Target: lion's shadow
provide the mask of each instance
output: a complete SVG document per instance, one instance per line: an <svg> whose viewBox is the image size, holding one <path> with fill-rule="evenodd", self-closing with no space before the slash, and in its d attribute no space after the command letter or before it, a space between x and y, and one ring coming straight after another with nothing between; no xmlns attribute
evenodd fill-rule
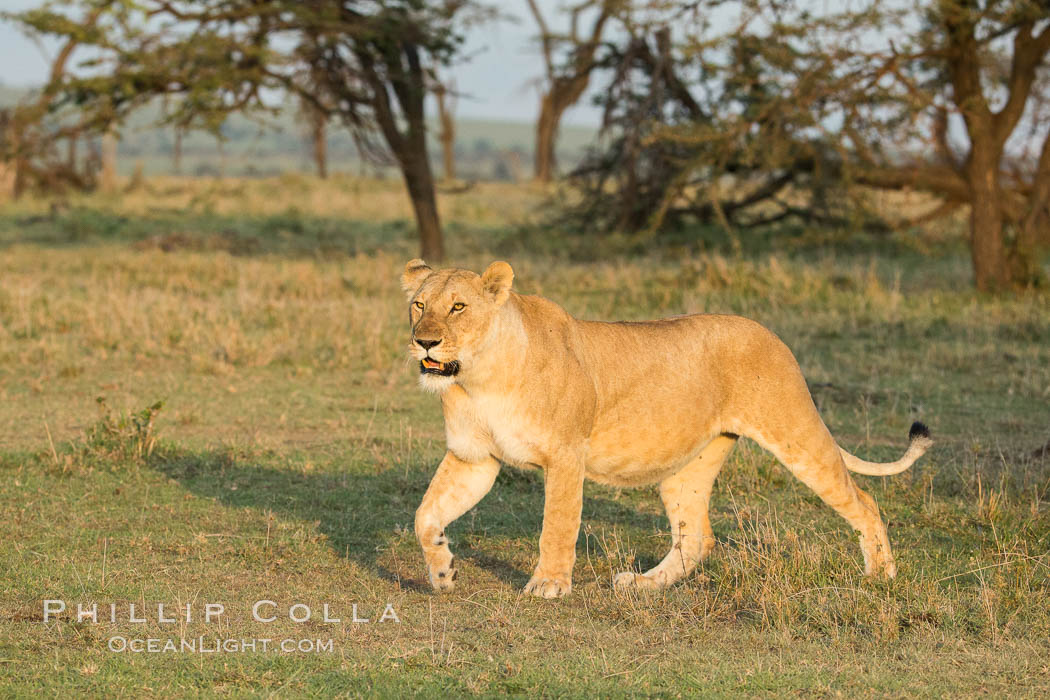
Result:
<svg viewBox="0 0 1050 700"><path fill-rule="evenodd" d="M170 452L157 456L151 465L197 496L214 500L226 506L272 512L279 517L315 522L333 550L382 578L409 589L430 590L424 578L422 558L419 554L419 578L408 579L381 564L382 553L399 531L411 530L415 511L429 483L434 468L420 465L388 469L371 474L343 472L334 470L305 471L293 468L277 468L252 460L241 459L224 450ZM521 588L531 575L509 551L471 545L479 536L488 540L530 539L537 552L544 503L542 474L504 467L491 492L474 509L450 527L449 533L456 541L456 554L508 584ZM664 519L589 489L584 501L584 522L592 526L632 527L650 531L666 526ZM473 537L456 537L466 529L473 529ZM586 546L581 535L577 548Z"/></svg>

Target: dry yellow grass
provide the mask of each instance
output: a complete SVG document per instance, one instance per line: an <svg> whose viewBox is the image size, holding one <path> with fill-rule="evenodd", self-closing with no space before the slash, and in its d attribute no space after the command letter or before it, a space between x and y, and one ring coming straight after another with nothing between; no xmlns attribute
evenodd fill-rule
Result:
<svg viewBox="0 0 1050 700"><path fill-rule="evenodd" d="M67 204L103 208L126 215L151 216L161 212L204 211L218 215L281 215L292 209L314 216L378 222L409 219L413 215L407 194L398 180L379 180L336 174L324 180L302 174L291 173L274 178L196 178L169 176L147 178L141 186L130 189L128 178L119 179L117 195L71 193L63 199ZM509 221L519 220L532 211L544 196L545 188L540 185L486 182L479 182L463 189L439 187L437 196L440 213L446 222L480 225L504 225ZM0 202L13 210L31 211L47 209L54 200L30 196L17 202Z"/></svg>

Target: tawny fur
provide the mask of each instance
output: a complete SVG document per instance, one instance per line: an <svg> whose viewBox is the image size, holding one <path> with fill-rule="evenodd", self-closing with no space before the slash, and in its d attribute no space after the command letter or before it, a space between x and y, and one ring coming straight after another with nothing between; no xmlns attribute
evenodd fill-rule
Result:
<svg viewBox="0 0 1050 700"><path fill-rule="evenodd" d="M885 528L874 500L855 485L848 469L867 474L893 474L908 468L932 444L923 426L916 424L908 451L897 463L868 463L840 449L821 420L793 354L775 335L757 323L737 316L701 314L648 322L610 323L576 320L549 299L512 293L513 272L507 263L495 262L481 275L458 269L433 270L419 259L408 262L401 283L408 295L412 332L409 352L414 359L459 364L456 376L420 375L422 386L441 393L448 449L416 513L415 527L435 589L452 590L456 572L444 529L490 491L502 462L544 470L545 500L539 562L525 591L552 598L569 593L581 515L584 477L621 487L657 483L672 527L672 548L662 562L643 574L625 572L615 576L616 587L664 588L691 572L715 545L707 510L714 479L739 436L748 436L767 449L859 531L866 573L895 576L896 570Z"/></svg>

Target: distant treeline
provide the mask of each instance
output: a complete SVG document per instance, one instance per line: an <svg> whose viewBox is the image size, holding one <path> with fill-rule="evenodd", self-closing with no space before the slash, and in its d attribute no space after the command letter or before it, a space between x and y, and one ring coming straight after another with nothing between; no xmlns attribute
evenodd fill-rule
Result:
<svg viewBox="0 0 1050 700"><path fill-rule="evenodd" d="M295 108L291 107L261 122L234 114L223 124L221 142L215 135L200 131L186 133L182 138L181 174L193 176L268 176L290 171L311 172L314 167L309 134L303 129ZM455 149L458 175L461 179L506 181L530 178L533 156L535 126L531 123L463 118L457 120ZM174 128L154 125L160 115L160 106L134 114L121 130L117 166L121 174L130 175L140 166L145 175L176 174ZM396 167L362 160L349 131L331 128L328 132L328 157L330 170L384 176L397 176ZM580 161L598 130L588 127L566 125L562 128L558 145L558 160L570 167ZM0 85L0 107L13 105L30 91ZM440 161L440 145L436 139L437 127L434 123L430 146L431 158Z"/></svg>

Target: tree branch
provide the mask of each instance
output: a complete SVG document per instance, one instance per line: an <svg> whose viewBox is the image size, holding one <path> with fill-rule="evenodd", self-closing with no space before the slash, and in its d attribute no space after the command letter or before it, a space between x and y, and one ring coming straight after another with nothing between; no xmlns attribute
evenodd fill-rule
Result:
<svg viewBox="0 0 1050 700"><path fill-rule="evenodd" d="M968 125L971 137L976 133L982 133L988 130L992 116L981 86L980 73L979 43L976 38L976 8L967 3L961 3L955 11L946 11L943 15L943 23L948 39L947 56L948 70L954 94L954 101L961 111Z"/></svg>
<svg viewBox="0 0 1050 700"><path fill-rule="evenodd" d="M530 9L540 29L540 37L546 72L547 79L553 79L554 72L553 59L553 38L544 19L536 0L527 0Z"/></svg>
<svg viewBox="0 0 1050 700"><path fill-rule="evenodd" d="M1040 65L1050 49L1050 25L1044 27L1038 36L1032 36L1033 22L1027 22L1019 27L1014 38L1014 49L1009 77L1007 81L1009 96L1001 110L993 115L996 138L1000 146L1006 142L1022 116Z"/></svg>

